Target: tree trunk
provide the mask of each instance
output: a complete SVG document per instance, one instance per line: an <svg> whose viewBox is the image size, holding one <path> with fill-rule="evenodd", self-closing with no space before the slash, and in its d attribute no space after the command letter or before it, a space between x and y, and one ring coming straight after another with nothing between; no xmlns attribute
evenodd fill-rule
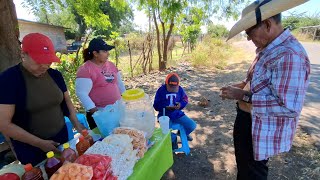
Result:
<svg viewBox="0 0 320 180"><path fill-rule="evenodd" d="M149 28L149 32L150 34L152 30L151 27L151 20L152 22L151 17L151 11L153 10L149 9L148 14L149 12L149 17L148 15L149 21L148 20Z"/></svg>
<svg viewBox="0 0 320 180"><path fill-rule="evenodd" d="M145 53L146 53L145 50L145 43L143 43L143 60L141 65L142 67L143 72L146 76L147 72L146 71L146 67L147 59Z"/></svg>
<svg viewBox="0 0 320 180"><path fill-rule="evenodd" d="M153 35L149 34L150 39L149 42L149 47L150 57L149 61L150 59L149 64L149 72L151 72L153 68L152 66L153 60Z"/></svg>
<svg viewBox="0 0 320 180"><path fill-rule="evenodd" d="M76 66L77 68L84 62L79 59L80 48L81 50L81 47L83 51L84 49L84 47L82 46L80 47L78 47L76 54L75 62L76 61L77 62ZM93 31L90 31L88 35L87 34L86 38L84 42L84 45L86 45L88 41L88 40L91 35Z"/></svg>
<svg viewBox="0 0 320 180"><path fill-rule="evenodd" d="M7 68L12 66L20 62L21 62L21 55L20 57L21 49L19 43L19 29L18 22L16 14L15 6L12 0L0 0L0 73L7 69ZM9 138L5 136L5 138L9 145L15 157L17 157L11 142Z"/></svg>
<svg viewBox="0 0 320 180"><path fill-rule="evenodd" d="M114 44L114 49L116 62L116 66L118 69L119 59L119 54L117 53L119 53L117 48L116 41L115 39Z"/></svg>
<svg viewBox="0 0 320 180"><path fill-rule="evenodd" d="M159 70L161 70L161 67L160 69L162 60L161 49L160 38L160 34L158 24L157 22L155 10L153 8L153 17L155 25L157 37L157 47L158 51L159 63Z"/></svg>
<svg viewBox="0 0 320 180"><path fill-rule="evenodd" d="M73 8L72 7L72 12L75 16L75 20L79 26L78 31L79 32L76 32L75 42L76 41L81 41L82 36L84 35L87 28L86 24L85 23L84 18L78 14L76 10Z"/></svg>
<svg viewBox="0 0 320 180"><path fill-rule="evenodd" d="M163 64L162 66L165 70L166 68L168 57L168 46L171 35L174 25L173 20L171 20L170 27L168 32L166 36L165 35L165 30L164 23L162 24L163 30L164 41L163 50Z"/></svg>
<svg viewBox="0 0 320 180"><path fill-rule="evenodd" d="M21 62L21 58L20 54L21 50L19 44L19 31L17 18L16 13L15 6L12 0L0 0L0 72L4 71L5 69L18 63Z"/></svg>
<svg viewBox="0 0 320 180"><path fill-rule="evenodd" d="M47 12L45 12L45 18L46 24L50 24Z"/></svg>
<svg viewBox="0 0 320 180"><path fill-rule="evenodd" d="M162 55L163 53L163 59L159 64L159 69L160 71L164 71L166 69L167 55L167 47L166 38L165 23L161 21L162 31L163 47L162 52L163 50Z"/></svg>

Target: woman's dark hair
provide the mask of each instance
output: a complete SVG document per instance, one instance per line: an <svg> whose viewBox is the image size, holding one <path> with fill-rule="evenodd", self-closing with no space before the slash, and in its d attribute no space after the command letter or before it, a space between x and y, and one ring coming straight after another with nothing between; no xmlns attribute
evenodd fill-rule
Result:
<svg viewBox="0 0 320 180"><path fill-rule="evenodd" d="M83 54L84 62L88 61L89 60L93 59L93 53L88 50L90 49L87 48L83 50Z"/></svg>

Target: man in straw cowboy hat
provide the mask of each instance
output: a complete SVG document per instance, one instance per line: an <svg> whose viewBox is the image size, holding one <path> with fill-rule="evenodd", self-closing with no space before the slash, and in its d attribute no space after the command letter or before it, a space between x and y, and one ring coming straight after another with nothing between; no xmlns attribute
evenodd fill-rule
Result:
<svg viewBox="0 0 320 180"><path fill-rule="evenodd" d="M281 12L302 4L309 0L259 0L251 4L243 10L241 19L234 25L229 34L228 40L244 30L248 36L248 40L251 40L257 48L256 53L256 57L248 71L246 79L242 82L226 87L222 87L220 96L224 99L233 99L238 100L237 105L237 115L234 127L234 139L235 153L238 172L237 179L267 179L268 171L267 163L269 158L282 152L286 152L290 149L297 126L298 121L302 108L307 88L309 83L310 63L307 55L303 47L291 33L288 29L284 29L281 23Z"/></svg>

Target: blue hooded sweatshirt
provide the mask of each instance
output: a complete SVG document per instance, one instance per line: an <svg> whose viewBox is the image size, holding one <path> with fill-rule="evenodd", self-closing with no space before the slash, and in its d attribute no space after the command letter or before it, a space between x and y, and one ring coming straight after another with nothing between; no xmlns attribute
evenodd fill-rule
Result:
<svg viewBox="0 0 320 180"><path fill-rule="evenodd" d="M179 110L170 110L166 109L165 111L165 115L170 117L169 118L172 120L173 120L177 119L185 115L183 111L182 110L188 103L188 97L181 86L179 86L179 88L178 92L168 92L166 88L166 85L162 85L157 91L155 97L154 103L153 106L155 110L159 112L158 117L163 116L163 108L165 108L167 106L172 106L176 105L177 102L179 102L181 107L180 108Z"/></svg>

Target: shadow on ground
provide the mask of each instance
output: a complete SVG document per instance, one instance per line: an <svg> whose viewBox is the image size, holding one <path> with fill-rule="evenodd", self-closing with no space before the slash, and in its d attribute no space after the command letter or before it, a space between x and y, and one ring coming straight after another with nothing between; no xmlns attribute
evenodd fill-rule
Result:
<svg viewBox="0 0 320 180"><path fill-rule="evenodd" d="M306 102L304 106L299 124L303 132L304 132L311 136L314 144L318 147L318 148L320 152L320 109L319 111L320 103L320 78L319 80L320 74L320 65L318 64L312 64L311 74L309 87L306 96Z"/></svg>
<svg viewBox="0 0 320 180"><path fill-rule="evenodd" d="M136 83L129 84L129 88L134 87L139 87L144 89L147 93L153 97L157 89L164 80L167 73L173 71L178 73L181 78L181 83L189 97L189 104L185 110L186 114L197 122L197 127L192 136L195 139L189 143L191 148L191 153L188 157L183 154L179 155L174 155L174 164L170 170L161 179L234 179L236 171L232 136L233 124L235 117L235 101L222 101L219 95L219 89L224 86L230 83L235 83L243 80L247 69L250 64L245 61L233 65L224 70L217 71L204 68L191 68L188 64L181 65L177 68L170 68L167 72L151 74L145 77L137 78ZM209 107L204 108L197 105L202 96L210 100ZM138 83L139 79L143 79L144 83ZM149 82L145 79L153 79ZM132 78L131 80L127 82L132 82Z"/></svg>

